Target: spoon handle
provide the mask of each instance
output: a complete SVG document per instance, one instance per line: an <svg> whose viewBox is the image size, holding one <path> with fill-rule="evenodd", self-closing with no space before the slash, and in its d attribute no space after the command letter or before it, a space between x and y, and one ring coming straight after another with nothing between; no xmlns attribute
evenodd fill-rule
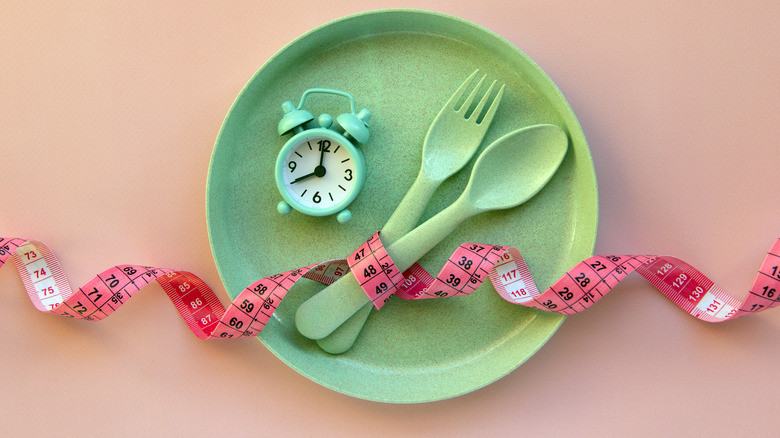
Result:
<svg viewBox="0 0 780 438"><path fill-rule="evenodd" d="M320 339L329 335L360 309L370 301L354 279L345 276L306 301L299 308L296 314L296 326L301 334L311 339ZM399 270L403 272L450 234L461 223L476 213L467 202L457 201L397 241L385 248Z"/></svg>

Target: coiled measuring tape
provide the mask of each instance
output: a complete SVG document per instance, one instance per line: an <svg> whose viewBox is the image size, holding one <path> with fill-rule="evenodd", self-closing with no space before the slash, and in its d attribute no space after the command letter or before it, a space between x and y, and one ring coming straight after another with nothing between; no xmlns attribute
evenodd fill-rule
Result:
<svg viewBox="0 0 780 438"><path fill-rule="evenodd" d="M0 237L0 268L11 257L30 299L39 311L90 321L98 321L110 315L148 283L157 282L164 290L192 332L201 339L219 339L256 336L264 327L286 294L300 278L307 278L328 285L340 278L350 269L378 310L393 294L406 299L443 298L471 294L488 278L502 298L512 303L567 315L578 313L593 305L630 273L636 271L678 306L696 318L709 322L720 322L769 309L780 304L780 238L769 250L745 299L741 301L728 294L694 267L675 257L647 255L623 255L593 256L579 263L543 292L539 291L520 252L514 247L465 243L450 256L440 272L434 277L417 264L403 273L399 272L385 250L377 232L346 259L332 260L265 277L247 286L226 309L213 291L199 278L190 272L134 265L119 265L105 270L74 291L71 287L54 253L41 241Z"/></svg>

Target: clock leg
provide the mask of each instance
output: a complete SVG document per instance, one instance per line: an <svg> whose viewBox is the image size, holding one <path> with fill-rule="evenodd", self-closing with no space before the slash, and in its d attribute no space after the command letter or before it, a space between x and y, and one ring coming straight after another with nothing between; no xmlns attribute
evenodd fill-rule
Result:
<svg viewBox="0 0 780 438"><path fill-rule="evenodd" d="M337 214L337 218L338 222L342 224L346 223L351 220L352 216L351 212L349 210L345 209L346 210L343 210Z"/></svg>
<svg viewBox="0 0 780 438"><path fill-rule="evenodd" d="M286 215L290 213L292 211L292 207L286 202L284 201L280 201L277 205L277 212L282 215Z"/></svg>

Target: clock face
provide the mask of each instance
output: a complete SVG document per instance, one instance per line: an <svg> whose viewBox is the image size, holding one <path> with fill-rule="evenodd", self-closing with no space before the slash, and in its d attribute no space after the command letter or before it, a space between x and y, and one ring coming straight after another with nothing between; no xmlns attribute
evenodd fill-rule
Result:
<svg viewBox="0 0 780 438"><path fill-rule="evenodd" d="M359 186L356 159L350 152L349 148L336 139L322 136L310 136L302 139L290 148L282 163L283 167L281 171L283 184L289 196L302 206L312 209L323 210L333 208L345 202Z"/></svg>

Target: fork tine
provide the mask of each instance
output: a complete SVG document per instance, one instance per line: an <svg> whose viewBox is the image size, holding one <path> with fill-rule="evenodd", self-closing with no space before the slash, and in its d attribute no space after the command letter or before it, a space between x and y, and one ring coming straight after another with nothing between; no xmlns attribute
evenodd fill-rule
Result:
<svg viewBox="0 0 780 438"><path fill-rule="evenodd" d="M488 110L482 120L477 123L481 125L485 124L489 125L496 113L502 97L505 88L505 84L502 85Z"/></svg>
<svg viewBox="0 0 780 438"><path fill-rule="evenodd" d="M473 119L476 121L479 117L488 100L489 99L494 88L498 80L494 80L488 89L484 94L482 98L468 118L469 120Z"/></svg>
<svg viewBox="0 0 780 438"><path fill-rule="evenodd" d="M478 82L464 102L463 105L455 112L461 113L461 112L465 113L469 109L481 87L487 75L483 75Z"/></svg>
<svg viewBox="0 0 780 438"><path fill-rule="evenodd" d="M473 79L478 73L480 69L477 69L467 77L464 81L448 100L442 109L449 108L455 111L455 106L460 99L465 93L466 90Z"/></svg>

